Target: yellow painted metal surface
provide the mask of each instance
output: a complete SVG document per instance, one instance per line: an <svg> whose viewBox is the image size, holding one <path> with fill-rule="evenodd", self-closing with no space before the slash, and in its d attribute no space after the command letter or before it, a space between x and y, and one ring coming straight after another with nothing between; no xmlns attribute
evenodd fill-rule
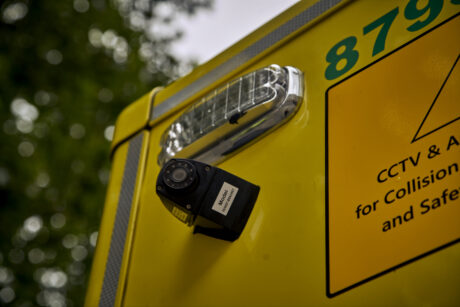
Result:
<svg viewBox="0 0 460 307"><path fill-rule="evenodd" d="M156 94L162 88L155 88L150 92L131 104L122 111L118 118L116 123L115 128L113 139L111 145L112 150L121 143L134 135L146 127L148 123L151 110L151 103L153 98Z"/></svg>
<svg viewBox="0 0 460 307"><path fill-rule="evenodd" d="M86 298L87 305L97 305L101 291L105 269L106 261L110 246L110 238L112 231L116 213L116 205L117 205L121 188L125 163L128 149L128 144L126 143L118 148L116 152L113 156L112 165L112 169L106 197L101 225L99 232L99 236L92 266L89 282L90 287L88 287Z"/></svg>
<svg viewBox="0 0 460 307"><path fill-rule="evenodd" d="M347 77L454 16L460 9L457 0L435 1L389 1L350 1L340 5L336 9L297 31L271 48L187 99L164 117L150 122L147 158L142 181L137 189L140 199L137 207L136 222L128 233L132 240L128 246L130 255L123 258L123 268L117 293L117 305L130 306L311 306L326 305L349 306L401 306L440 305L455 306L460 302L460 245L455 244L443 249L335 296L344 286L338 286L331 291L327 290L326 191L326 91ZM241 150L217 166L262 187L260 194L247 224L240 238L232 243L197 234L173 217L164 207L155 192L155 184L160 168L156 162L162 133L189 103L224 82L270 64L296 67L304 72L306 95L298 113L287 123L267 136ZM278 27L311 5L312 1L303 1L214 60L200 67L190 75L167 87L155 97L154 108L189 84L195 81L268 32ZM101 274L108 243L99 243L89 289L88 306L97 305L101 286ZM113 222L113 212L106 206L101 232L111 232L109 224ZM389 246L391 254L400 255L400 250ZM113 167L119 168L123 158L118 158ZM389 24L388 30L382 42L382 30ZM356 145L365 146L360 138L355 138ZM429 10L422 11L426 3L432 3ZM115 160L123 148L124 143L115 153ZM460 27L452 30L460 38ZM394 120L390 115L383 126ZM343 187L351 183L344 179ZM343 231L349 231L344 224Z"/></svg>
<svg viewBox="0 0 460 307"><path fill-rule="evenodd" d="M460 119L460 66L458 62L460 47L459 33L460 25L459 15L420 38L330 89L327 95L328 119L329 193L328 205L330 266L330 292L335 293L425 254L434 251L460 239Z"/></svg>
<svg viewBox="0 0 460 307"><path fill-rule="evenodd" d="M97 243L90 276L88 289L86 295L85 306L98 306L107 266L107 259L110 250L113 230L122 191L124 178L126 173L128 152L130 142L125 142L118 147L112 157L112 167L101 224L99 231ZM133 193L132 202L127 230L126 240L124 244L123 259L128 259L132 249L132 242L134 230L139 204L141 188L146 166L147 148L149 133L145 131L138 133L143 134L143 141L140 150L137 173L135 180L135 187ZM120 270L120 276L125 276L128 268L128 261L123 261ZM126 282L126 278L119 278L118 289L123 289ZM117 305L121 302L123 291L118 291L116 298Z"/></svg>

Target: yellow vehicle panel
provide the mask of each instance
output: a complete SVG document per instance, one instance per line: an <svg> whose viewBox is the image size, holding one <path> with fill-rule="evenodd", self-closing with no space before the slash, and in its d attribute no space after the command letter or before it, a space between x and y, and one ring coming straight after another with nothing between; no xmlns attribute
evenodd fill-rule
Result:
<svg viewBox="0 0 460 307"><path fill-rule="evenodd" d="M424 167L426 172L459 162L460 119L457 58L460 53L460 2L456 0L432 1L302 1L214 59L152 96L153 110L144 105L135 110L149 110L149 125L140 132L143 136L134 188L133 210L129 216L124 251L115 263L111 258L109 247L118 246L112 233L116 223L115 210L120 197L111 197L121 185L121 171L126 172L127 149L136 136L115 147L112 175L87 297L86 305L163 306L312 306L325 305L348 306L458 306L460 301L460 222L459 199L453 191L460 188L460 174L453 166L443 185L433 183L420 194L397 198L400 205L371 214L356 207L359 201L364 202L393 188L373 182L384 168L390 177L397 173L387 169L404 158L423 151L433 145L444 146L441 155ZM162 134L187 106L203 95L235 78L272 64L297 67L305 74L305 94L303 102L292 119L266 136L246 146L217 166L257 185L262 189L241 237L232 243L198 234L175 218L165 209L155 191L156 181L161 168L157 163ZM404 215L409 205L425 210L416 200L436 198L446 188L450 188L450 205L436 211L445 215L427 221L419 217L403 225ZM408 113L397 104L379 109L386 99L417 105L426 95L432 100L409 116L416 123L421 123L428 108L434 110L421 133L430 135L419 141L411 143L418 126L408 126L409 120L401 116ZM385 221L401 213L401 225L387 233ZM271 35L279 35L266 47L254 53L250 49ZM401 80L411 80L411 73L398 73L398 67L414 67L415 83L404 85ZM422 174L419 169L400 175L401 183ZM359 108L374 91L376 108ZM392 140L390 132L402 137L410 129L407 143ZM379 140L387 144L389 152L366 150L378 146ZM429 107L437 93L444 109ZM136 131L121 131L122 136L136 135ZM145 114L138 112L139 121L145 122ZM376 130L374 139L366 132ZM288 30L282 26L293 20ZM405 57L401 56L407 50L413 52ZM364 133L354 135L353 128ZM347 169L348 161L356 167Z"/></svg>

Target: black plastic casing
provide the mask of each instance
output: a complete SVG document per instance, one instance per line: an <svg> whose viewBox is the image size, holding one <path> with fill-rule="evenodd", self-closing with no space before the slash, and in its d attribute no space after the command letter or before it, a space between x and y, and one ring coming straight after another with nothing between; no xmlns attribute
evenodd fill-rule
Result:
<svg viewBox="0 0 460 307"><path fill-rule="evenodd" d="M210 185L205 197L203 199L199 215L222 226L235 232L241 233L248 220L260 190L259 187L240 178L220 169L216 169ZM239 189L226 216L212 209L214 203L218 198L219 193L221 190L224 183L225 182Z"/></svg>
<svg viewBox="0 0 460 307"><path fill-rule="evenodd" d="M200 233L225 240L232 241L238 238L243 230L248 220L259 193L260 189L258 186L220 169L197 161L186 159L172 159L163 167L158 176L156 191L169 211L173 211L171 206L177 206L189 215L187 222L190 225L195 224L194 233ZM163 179L164 172L168 164L184 160L195 165L197 177L197 182L191 187L182 191L177 191L170 188L166 185ZM231 186L232 191L237 191L232 201L227 203L229 208L227 212L213 209L213 205L220 200L225 199L224 195L229 199L225 192L220 194L221 190L226 191L223 187L225 182L225 188Z"/></svg>
<svg viewBox="0 0 460 307"><path fill-rule="evenodd" d="M167 208L167 209L171 211L167 203L172 202L170 205L177 205L184 211L195 216L197 215L200 209L202 201L208 190L214 175L215 169L205 164L191 160L181 159L173 159L164 165L159 174L157 180L157 193L160 197ZM185 160L193 164L196 170L197 180L191 187L180 191L174 190L168 187L163 180L165 170L167 169L168 164L174 163L176 161L180 161ZM186 208L188 204L192 207L190 209ZM194 219L193 217L192 224Z"/></svg>

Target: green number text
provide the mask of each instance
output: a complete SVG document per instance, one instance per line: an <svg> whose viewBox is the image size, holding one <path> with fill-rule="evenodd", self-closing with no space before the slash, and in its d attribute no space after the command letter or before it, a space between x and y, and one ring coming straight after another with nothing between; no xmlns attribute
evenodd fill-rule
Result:
<svg viewBox="0 0 460 307"><path fill-rule="evenodd" d="M372 31L380 26L382 26L377 36L373 49L372 56L374 56L379 53L385 49L385 41L389 30L391 25L395 19L399 12L399 8L397 7L369 24L363 28L363 34L365 35Z"/></svg>
<svg viewBox="0 0 460 307"><path fill-rule="evenodd" d="M421 8L417 8L417 4L420 0L410 0L404 10L404 15L408 20L412 20L417 19L423 16L427 12L429 12L427 18L424 20L418 20L406 29L413 32L421 29L430 23L438 16L442 9L443 5L443 0L429 0L426 6Z"/></svg>
<svg viewBox="0 0 460 307"><path fill-rule="evenodd" d="M358 51L353 49L357 42L357 38L354 36L350 36L341 41L331 48L326 57L327 62L330 63L326 69L325 74L326 79L332 80L342 75L348 71L354 66L358 59L359 55ZM337 69L337 66L340 60L346 60L346 63L344 67L340 69ZM345 47L343 51L339 54L339 50L341 47Z"/></svg>

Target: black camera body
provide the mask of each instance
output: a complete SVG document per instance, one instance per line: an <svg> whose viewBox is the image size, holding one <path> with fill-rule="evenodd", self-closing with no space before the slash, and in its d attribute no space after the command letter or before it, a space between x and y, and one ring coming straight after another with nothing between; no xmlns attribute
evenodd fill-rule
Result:
<svg viewBox="0 0 460 307"><path fill-rule="evenodd" d="M156 190L163 203L170 212L180 220L190 226L195 225L194 233L201 233L224 240L233 241L239 237L245 226L255 203L260 189L259 187L238 177L220 169L200 162L188 159L172 159L164 165L158 176Z"/></svg>

